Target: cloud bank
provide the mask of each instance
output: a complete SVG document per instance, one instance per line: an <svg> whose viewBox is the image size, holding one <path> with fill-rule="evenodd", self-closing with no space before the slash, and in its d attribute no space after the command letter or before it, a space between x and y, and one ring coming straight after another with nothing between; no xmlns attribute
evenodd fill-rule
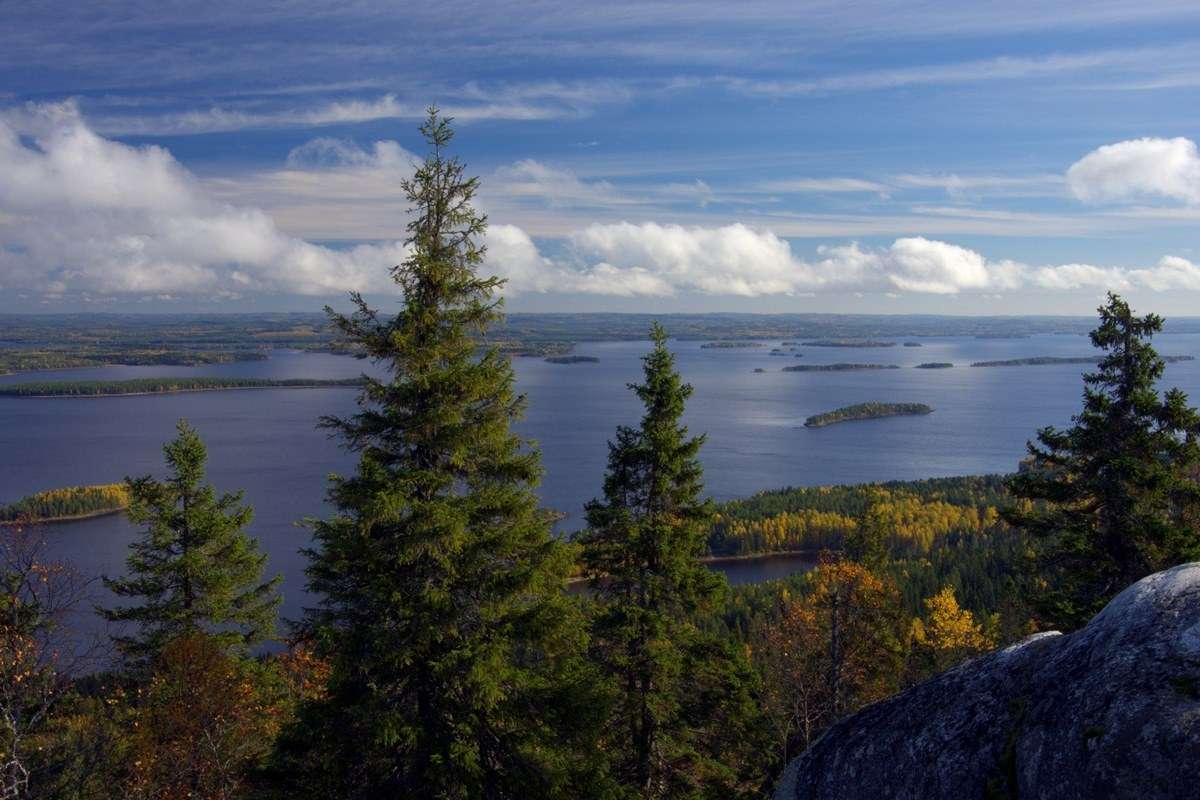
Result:
<svg viewBox="0 0 1200 800"><path fill-rule="evenodd" d="M200 181L161 147L131 147L96 134L70 103L29 107L0 115L0 291L55 297L122 296L220 298L256 293L333 297L351 289L372 293L395 293L387 268L405 259L403 243L388 242L338 249L317 245L283 232L274 218L255 206L220 201L220 181ZM885 248L848 243L819 246L813 258L800 255L777 233L741 224L709 225L615 222L581 226L548 251L519 226L494 222L488 234L486 268L510 280L506 293L562 293L655 298L684 294L743 297L796 296L822 292L868 292L946 295L1020 290L1065 291L1085 289L1200 290L1200 266L1178 256L1166 256L1154 265L1133 268L1084 264L1034 265L994 258L951 243L918 236L898 238ZM1097 150L1073 166L1067 176L1073 191L1085 198L1151 193L1192 202L1196 197L1196 145L1185 139L1128 141ZM291 151L286 168L270 174L266 189L284 196L301 188L332 198L349 198L375 180L378 191L395 190L400 178L411 173L415 157L393 142L378 142L366 149L340 139L317 138ZM509 183L532 192L549 186L563 203L612 203L612 186L586 183L533 162L518 162L505 173Z"/></svg>

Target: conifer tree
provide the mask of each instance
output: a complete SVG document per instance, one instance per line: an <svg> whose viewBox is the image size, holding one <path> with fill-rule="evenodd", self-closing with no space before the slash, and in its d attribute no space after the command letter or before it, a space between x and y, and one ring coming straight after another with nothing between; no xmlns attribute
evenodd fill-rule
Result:
<svg viewBox="0 0 1200 800"><path fill-rule="evenodd" d="M146 527L140 539L132 543L127 561L128 577L103 579L105 585L113 594L139 602L101 610L107 620L135 625L135 631L114 637L120 650L137 661L156 656L168 642L183 636L208 633L225 649L239 653L273 635L279 598L275 590L281 578L262 579L266 555L258 551L257 541L243 531L252 519L252 509L242 504L242 492L217 495L211 485L204 484L207 450L197 431L182 419L177 425L177 437L163 447L169 474L164 482L149 476L126 479L130 521Z"/></svg>
<svg viewBox="0 0 1200 800"><path fill-rule="evenodd" d="M1099 311L1100 324L1091 334L1092 345L1107 352L1096 371L1085 375L1084 407L1068 431L1047 427L1038 432L1038 444L1029 443L1030 468L1011 479L1010 490L1019 498L1034 501L1028 511L1011 511L1008 519L1039 538L1038 568L1045 587L1039 604L1045 621L1070 628L1082 625L1119 591L1147 574L1200 557L1200 484L1196 483L1200 460L1200 417L1180 389L1170 389L1160 397L1155 385L1164 372L1164 363L1149 342L1162 327L1162 319L1154 314L1136 318L1123 298L1111 293Z"/></svg>
<svg viewBox="0 0 1200 800"><path fill-rule="evenodd" d="M690 437L680 420L692 388L681 381L663 328L656 323L651 332L654 349L644 359L644 383L630 386L646 408L639 428L620 426L610 447L602 498L586 506L588 528L582 538L584 563L595 587L597 610L593 625L594 655L612 683L615 695L609 732L613 774L629 798L684 798L713 795L732 796L745 776L727 741L706 740L705 736L737 730L747 719L735 708L745 696L747 676L738 657L695 626L695 617L718 602L726 588L725 579L700 563L713 514L712 501L703 498L702 468L697 457L705 437Z"/></svg>
<svg viewBox="0 0 1200 800"><path fill-rule="evenodd" d="M453 134L449 121L432 108L422 128L431 152L403 187L412 205L407 259L391 271L404 296L396 316L382 315L353 292L354 314L329 313L337 327L385 372L381 378L367 377L356 415L324 421L360 459L354 475L330 478L334 516L314 523L308 585L321 604L308 612L304 627L332 668L326 697L304 709L302 724L285 734L278 762L289 796L343 797L530 798L578 795L576 765L590 755L577 734L596 728L569 699L576 686L587 687L578 668L584 644L576 605L563 591L571 566L571 550L551 535L549 515L540 510L533 490L541 475L539 453L509 429L525 408L508 357L478 342L500 318L499 278L480 275L486 219L471 208L478 185L446 151Z"/></svg>

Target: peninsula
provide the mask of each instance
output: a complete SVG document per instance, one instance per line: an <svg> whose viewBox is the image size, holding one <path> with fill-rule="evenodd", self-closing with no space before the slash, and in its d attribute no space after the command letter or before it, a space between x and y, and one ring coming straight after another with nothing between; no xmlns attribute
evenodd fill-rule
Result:
<svg viewBox="0 0 1200 800"><path fill-rule="evenodd" d="M163 377L112 381L56 381L23 383L0 385L0 396L29 398L64 397L103 397L242 389L346 387L362 385L362 378L334 379L277 379L198 377Z"/></svg>

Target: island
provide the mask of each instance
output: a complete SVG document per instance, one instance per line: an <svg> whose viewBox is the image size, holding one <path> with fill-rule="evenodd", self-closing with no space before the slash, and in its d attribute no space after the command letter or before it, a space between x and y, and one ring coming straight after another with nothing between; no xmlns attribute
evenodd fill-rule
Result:
<svg viewBox="0 0 1200 800"><path fill-rule="evenodd" d="M739 349L760 348L766 346L762 343L753 341L726 340L724 341L711 341L700 345L701 349Z"/></svg>
<svg viewBox="0 0 1200 800"><path fill-rule="evenodd" d="M766 369L759 367L761 368L755 368L754 371L756 373L766 373L767 371Z"/></svg>
<svg viewBox="0 0 1200 800"><path fill-rule="evenodd" d="M558 364L598 363L600 359L596 357L579 355L566 355L562 356L555 356L544 358L545 363Z"/></svg>
<svg viewBox="0 0 1200 800"><path fill-rule="evenodd" d="M835 363L824 365L796 365L781 368L785 372L815 372L838 371L872 370L900 369L898 365L867 364L853 363Z"/></svg>
<svg viewBox="0 0 1200 800"><path fill-rule="evenodd" d="M913 341L907 341L903 343L903 347L908 347L912 348L919 347L923 347L922 343Z"/></svg>
<svg viewBox="0 0 1200 800"><path fill-rule="evenodd" d="M6 505L0 503L0 525L27 525L67 521L87 518L120 512L128 506L129 499L125 484L96 485L68 487L36 493Z"/></svg>
<svg viewBox="0 0 1200 800"><path fill-rule="evenodd" d="M915 368L922 369L941 369L952 368L954 365L950 362L926 362L914 366Z"/></svg>
<svg viewBox="0 0 1200 800"><path fill-rule="evenodd" d="M854 348L872 348L891 347L895 346L895 342L866 339L822 339L802 342L802 346L813 347Z"/></svg>
<svg viewBox="0 0 1200 800"><path fill-rule="evenodd" d="M828 412L808 417L803 425L809 428L818 428L837 423L894 416L925 415L932 413L934 409L927 405L918 403L887 403L869 402L847 406Z"/></svg>
<svg viewBox="0 0 1200 800"><path fill-rule="evenodd" d="M1013 359L975 362L970 365L973 367L1000 367L1061 364L1099 364L1101 356L1091 356L1067 357L1043 356ZM1162 360L1167 363L1194 361L1196 357L1188 355L1178 356L1160 356Z"/></svg>
<svg viewBox="0 0 1200 800"><path fill-rule="evenodd" d="M271 379L204 377L162 377L111 381L55 381L9 384L0 384L0 397L39 398L62 397L101 397L244 389L348 387L363 385L362 378L334 379Z"/></svg>

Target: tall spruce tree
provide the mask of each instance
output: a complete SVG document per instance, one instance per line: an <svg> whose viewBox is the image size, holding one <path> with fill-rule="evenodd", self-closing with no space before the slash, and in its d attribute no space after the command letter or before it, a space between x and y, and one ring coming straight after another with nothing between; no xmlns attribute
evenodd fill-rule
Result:
<svg viewBox="0 0 1200 800"><path fill-rule="evenodd" d="M128 512L131 522L146 527L141 537L130 545L127 578L104 578L104 585L117 596L141 601L100 611L108 621L134 624L135 631L114 637L120 650L138 661L159 655L164 645L182 636L208 634L226 650L239 653L273 635L280 599L275 590L281 578L262 579L267 555L258 551L257 541L243 531L252 519L252 509L242 504L243 492L217 495L211 485L204 484L207 450L197 431L182 419L177 425L177 437L163 448L169 475L164 482L149 476L125 479L130 501Z"/></svg>
<svg viewBox="0 0 1200 800"><path fill-rule="evenodd" d="M582 537L583 558L595 592L596 609L593 627L593 654L613 686L609 743L612 773L626 797L657 798L731 796L754 787L754 776L739 757L739 748L751 741L753 708L748 695L749 678L744 658L696 626L697 615L714 607L726 590L725 579L701 563L714 511L711 501L703 498L702 468L697 457L705 437L690 437L680 420L692 388L681 381L663 328L656 322L651 331L654 348L644 359L644 383L629 385L646 407L639 428L620 426L610 445L603 495L586 506L588 528Z"/></svg>
<svg viewBox="0 0 1200 800"><path fill-rule="evenodd" d="M1120 590L1144 576L1177 563L1200 558L1200 446L1197 442L1200 418L1181 390L1172 388L1160 396L1155 385L1164 372L1164 363L1149 342L1162 327L1162 319L1152 314L1137 318L1123 299L1113 293L1099 310L1100 324L1091 334L1092 345L1106 352L1096 372L1085 375L1084 406L1070 430L1042 429L1028 447L1031 467L1010 479L1012 494L1031 502L1027 511L1011 511L1007 518L1039 539L1037 562L1044 587L1039 605L1044 621L1069 628L1083 624Z"/></svg>
<svg viewBox="0 0 1200 800"><path fill-rule="evenodd" d="M533 488L541 477L540 454L509 430L523 412L524 397L515 394L511 362L493 346L480 347L479 340L500 317L499 278L480 275L486 220L472 209L478 179L465 177L463 163L445 153L453 135L450 123L433 108L421 129L431 152L403 187L415 211L408 227L409 257L391 272L404 297L395 317L382 316L355 293L353 315L330 313L335 325L386 373L366 379L358 414L323 421L359 456L356 474L330 479L335 516L313 523L315 545L309 552L309 588L322 601L307 614L305 627L332 668L326 698L304 710L302 724L285 734L278 765L289 796L356 798L535 798L579 795L577 764L591 756L578 736L596 728L569 699L576 686L587 687L580 668L585 633L576 603L563 592L572 561L570 549L551 535L550 516L540 510Z"/></svg>

